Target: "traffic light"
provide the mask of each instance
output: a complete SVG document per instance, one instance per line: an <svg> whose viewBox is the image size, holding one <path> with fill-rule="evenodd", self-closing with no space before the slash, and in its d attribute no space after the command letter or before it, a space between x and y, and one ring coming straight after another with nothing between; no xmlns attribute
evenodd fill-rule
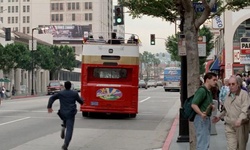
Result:
<svg viewBox="0 0 250 150"><path fill-rule="evenodd" d="M151 45L155 45L155 34L150 34L150 43Z"/></svg>
<svg viewBox="0 0 250 150"><path fill-rule="evenodd" d="M115 11L114 9L115 17L115 25L123 25L124 23L123 8L122 6L115 6Z"/></svg>
<svg viewBox="0 0 250 150"><path fill-rule="evenodd" d="M11 39L11 28L5 28L5 41L10 41Z"/></svg>

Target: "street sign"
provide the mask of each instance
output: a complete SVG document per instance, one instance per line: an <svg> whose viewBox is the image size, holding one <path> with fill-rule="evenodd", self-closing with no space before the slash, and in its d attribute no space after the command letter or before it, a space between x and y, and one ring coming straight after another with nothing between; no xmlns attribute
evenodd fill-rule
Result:
<svg viewBox="0 0 250 150"><path fill-rule="evenodd" d="M206 36L199 36L198 39L198 51L199 57L206 57Z"/></svg>
<svg viewBox="0 0 250 150"><path fill-rule="evenodd" d="M37 50L37 40L33 40L33 50ZM32 50L32 40L29 40L29 50Z"/></svg>
<svg viewBox="0 0 250 150"><path fill-rule="evenodd" d="M240 40L240 55L241 53L240 58L240 64L250 64L250 37L242 37Z"/></svg>
<svg viewBox="0 0 250 150"><path fill-rule="evenodd" d="M193 6L196 12L203 12L205 9L203 4L199 2L193 2ZM214 5L211 9L211 12L216 12L217 10L217 6L215 3Z"/></svg>
<svg viewBox="0 0 250 150"><path fill-rule="evenodd" d="M234 50L234 60L233 58L234 62L235 63L240 63L240 50Z"/></svg>
<svg viewBox="0 0 250 150"><path fill-rule="evenodd" d="M212 20L212 25L213 29L223 29L224 27L224 18L223 13L222 15L218 16L220 15L215 15Z"/></svg>
<svg viewBox="0 0 250 150"><path fill-rule="evenodd" d="M231 77L232 73L232 63L227 62L225 66L225 77L229 79Z"/></svg>
<svg viewBox="0 0 250 150"><path fill-rule="evenodd" d="M87 31L84 31L84 38L88 38L89 35Z"/></svg>
<svg viewBox="0 0 250 150"><path fill-rule="evenodd" d="M186 44L185 38L180 38L178 42L178 55L181 56L186 56L187 55L186 52L186 46L185 42Z"/></svg>

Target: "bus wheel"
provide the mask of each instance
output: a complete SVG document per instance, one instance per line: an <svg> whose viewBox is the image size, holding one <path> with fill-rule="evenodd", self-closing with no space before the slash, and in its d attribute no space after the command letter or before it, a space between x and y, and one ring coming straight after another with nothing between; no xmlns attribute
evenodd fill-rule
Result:
<svg viewBox="0 0 250 150"><path fill-rule="evenodd" d="M82 116L84 117L88 117L89 115L89 113L87 112L82 112Z"/></svg>
<svg viewBox="0 0 250 150"><path fill-rule="evenodd" d="M132 118L136 118L136 115L138 114L129 114L129 117Z"/></svg>

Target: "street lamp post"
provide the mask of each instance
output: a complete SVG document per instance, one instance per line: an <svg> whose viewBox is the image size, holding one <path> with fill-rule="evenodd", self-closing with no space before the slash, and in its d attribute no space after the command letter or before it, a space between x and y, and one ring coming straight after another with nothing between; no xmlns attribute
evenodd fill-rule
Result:
<svg viewBox="0 0 250 150"><path fill-rule="evenodd" d="M34 80L33 82L34 78L34 53L33 55L34 49L34 38L33 33L34 35L34 30L37 30L39 28L32 28L32 33L31 46L31 50L32 56L31 54L32 64L32 72L31 87L31 95L34 95L34 88L33 84Z"/></svg>

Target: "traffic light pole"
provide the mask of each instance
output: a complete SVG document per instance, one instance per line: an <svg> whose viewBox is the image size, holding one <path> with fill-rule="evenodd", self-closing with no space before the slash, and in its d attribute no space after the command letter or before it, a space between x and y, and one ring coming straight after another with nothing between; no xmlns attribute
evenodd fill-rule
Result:
<svg viewBox="0 0 250 150"><path fill-rule="evenodd" d="M188 119L185 119L181 114L182 107L184 103L187 98L187 64L187 56L181 56L181 92L181 98L180 96L181 102L181 108L179 110L179 135L177 141L178 142L189 142L189 123ZM181 20L180 29L181 33L183 33L184 23L184 18L182 15ZM183 37L181 36L178 38L185 38L185 34Z"/></svg>

